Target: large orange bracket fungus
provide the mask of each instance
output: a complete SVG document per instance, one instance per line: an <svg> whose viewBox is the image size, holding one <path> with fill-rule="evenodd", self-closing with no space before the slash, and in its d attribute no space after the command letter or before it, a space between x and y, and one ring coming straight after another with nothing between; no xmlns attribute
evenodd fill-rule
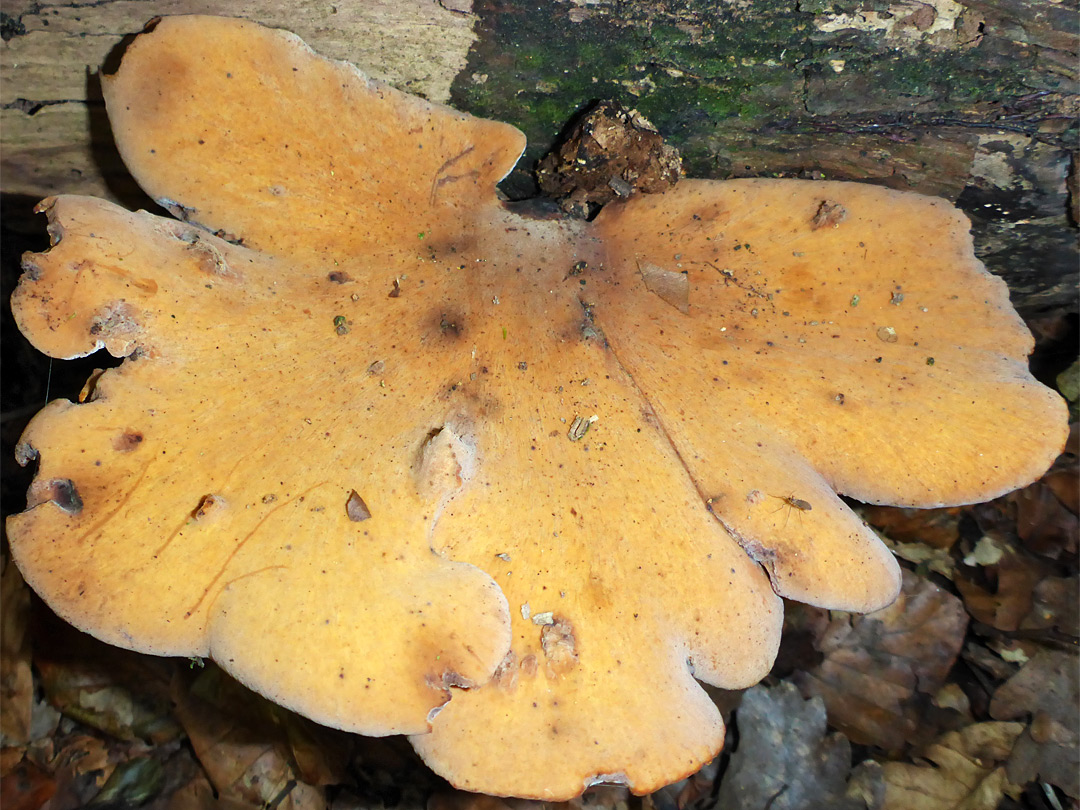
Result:
<svg viewBox="0 0 1080 810"><path fill-rule="evenodd" d="M1064 403L1025 370L1032 339L1009 305L1006 287L974 259L966 220L944 201L857 184L770 180L684 181L668 192L607 205L593 222L536 219L499 200L494 187L523 151L521 132L406 95L314 54L295 36L239 20L189 16L154 21L102 84L117 143L135 178L178 219L133 213L101 200L63 196L45 200L54 247L30 257L12 303L19 326L41 351L65 359L105 348L125 362L90 381L79 404L54 400L27 427L18 454L40 462L26 511L8 521L13 555L29 583L69 622L113 644L160 655L209 656L250 687L323 723L368 734L406 733L429 764L464 789L562 799L597 781L620 781L642 793L692 772L716 753L724 739L721 717L695 679L725 687L747 687L767 672L777 647L784 596L831 608L868 612L892 601L900 584L897 563L836 493L875 503L932 506L985 500L1031 481L1050 465L1067 435Z"/></svg>

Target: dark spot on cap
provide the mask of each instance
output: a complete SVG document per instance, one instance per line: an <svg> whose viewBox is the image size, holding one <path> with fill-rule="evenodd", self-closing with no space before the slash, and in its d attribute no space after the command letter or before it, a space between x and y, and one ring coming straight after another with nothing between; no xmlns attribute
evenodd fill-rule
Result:
<svg viewBox="0 0 1080 810"><path fill-rule="evenodd" d="M124 453L131 452L138 448L144 440L144 436L140 431L128 430L115 438L113 442L113 446L116 451Z"/></svg>

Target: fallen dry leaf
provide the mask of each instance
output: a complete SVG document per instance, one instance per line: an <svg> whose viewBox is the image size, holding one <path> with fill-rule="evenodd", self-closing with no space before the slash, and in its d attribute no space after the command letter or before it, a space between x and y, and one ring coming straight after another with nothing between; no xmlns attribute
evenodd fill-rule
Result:
<svg viewBox="0 0 1080 810"><path fill-rule="evenodd" d="M3 563L3 571L0 575L0 747L23 746L30 741L33 700L33 680L31 670L31 641L28 629L30 610L30 591L15 565L5 556Z"/></svg>
<svg viewBox="0 0 1080 810"><path fill-rule="evenodd" d="M949 550L939 548L920 542L899 542L886 535L879 535L887 547L898 557L915 565L917 572L929 571L937 573L951 580L954 576L955 566L955 561Z"/></svg>
<svg viewBox="0 0 1080 810"><path fill-rule="evenodd" d="M58 752L52 765L58 770L68 771L72 778L88 773L99 772L95 780L99 786L107 779L116 763L111 761L108 748L103 740L93 736L82 734L66 738L64 746Z"/></svg>
<svg viewBox="0 0 1080 810"><path fill-rule="evenodd" d="M171 716L170 681L179 662L117 650L73 629L50 615L42 615L35 629L38 638L50 638L51 643L35 649L34 662L40 677L40 684L51 704L62 713L123 740L142 739L160 743L177 738L182 731Z"/></svg>
<svg viewBox="0 0 1080 810"><path fill-rule="evenodd" d="M983 644L973 640L966 645L962 655L963 659L973 666L989 674L999 681L1005 681L1019 670L1017 665L1004 659L988 647Z"/></svg>
<svg viewBox="0 0 1080 810"><path fill-rule="evenodd" d="M972 511L982 531L987 535L1005 537L1018 537L1023 547L1039 556L1055 560L1061 559L1063 554L1070 555L1076 554L1080 537L1080 458L1077 454L1077 427L1073 424L1065 449L1045 475L1028 486L987 503L975 506Z"/></svg>
<svg viewBox="0 0 1080 810"><path fill-rule="evenodd" d="M1009 545L990 535L983 535L975 544L970 553L966 554L962 559L964 565L971 567L996 565L1009 550Z"/></svg>
<svg viewBox="0 0 1080 810"><path fill-rule="evenodd" d="M1016 519L1016 531L1027 548L1039 554L1056 559L1063 553L1076 554L1080 537L1080 457L1078 450L1078 429L1074 422L1065 448L1048 473L1029 486L1008 495L1003 500L1012 506Z"/></svg>
<svg viewBox="0 0 1080 810"><path fill-rule="evenodd" d="M971 574L955 576L954 581L964 600L964 604L974 619L996 629L1008 632L1017 630L1023 617L1029 613L1032 607L1031 594L1041 575L1036 562L1024 559L1013 553L993 557L993 564L981 567L989 569L994 586L987 587L979 586ZM977 556L969 555L968 559L975 563L987 558L976 551Z"/></svg>
<svg viewBox="0 0 1080 810"><path fill-rule="evenodd" d="M354 749L355 736L316 724L294 713L270 703L265 703L275 722L284 732L300 781L319 787L338 784L345 781L349 759Z"/></svg>
<svg viewBox="0 0 1080 810"><path fill-rule="evenodd" d="M1080 797L1080 678L1077 655L1073 652L1042 650L996 691L990 705L990 716L1000 720L1012 720L1031 715L1030 724L1016 742L1007 765L1009 779L1022 785L1037 778L1059 787L1075 799Z"/></svg>
<svg viewBox="0 0 1080 810"><path fill-rule="evenodd" d="M922 509L890 507L871 505L860 506L860 511L868 523L894 541L900 543L919 543L940 550L949 550L959 537L959 520L963 510L957 507Z"/></svg>
<svg viewBox="0 0 1080 810"><path fill-rule="evenodd" d="M1009 495L1007 499L1016 505L1017 532L1027 547L1037 553L1057 559L1063 552L1076 554L1077 548L1077 538L1080 533L1080 521L1077 516L1076 493L1080 488L1080 480L1075 469L1055 472L1032 485Z"/></svg>
<svg viewBox="0 0 1080 810"><path fill-rule="evenodd" d="M164 763L155 756L150 755L134 756L115 766L93 801L97 805L123 807L140 807L159 795L165 787L167 778Z"/></svg>
<svg viewBox="0 0 1080 810"><path fill-rule="evenodd" d="M1080 578L1074 575L1068 578L1052 576L1047 576L1036 586L1033 596L1033 610L1021 625L1021 629L1036 629L1053 628L1074 639L1080 638Z"/></svg>
<svg viewBox="0 0 1080 810"><path fill-rule="evenodd" d="M990 722L971 725L961 731L948 732L921 753L928 764L884 763L883 770L886 789L882 810L995 810L1005 794L1017 797L1021 789L1009 781L1002 763L1007 759L1015 741L1023 729L1023 724Z"/></svg>
<svg viewBox="0 0 1080 810"><path fill-rule="evenodd" d="M219 795L204 773L199 773L172 795L168 805L168 810L262 810L265 806L262 802L241 800L227 795Z"/></svg>
<svg viewBox="0 0 1080 810"><path fill-rule="evenodd" d="M1075 627L1076 611L1071 599L1077 585L1076 577L1062 581L1055 576L1050 564L1026 551L1001 541L979 543L966 560L976 565L958 568L953 580L963 598L965 607L976 621L1002 632L1042 629L1055 626Z"/></svg>
<svg viewBox="0 0 1080 810"><path fill-rule="evenodd" d="M28 759L24 759L0 779L0 805L6 810L38 810L55 795L57 787L55 778L43 768Z"/></svg>
<svg viewBox="0 0 1080 810"><path fill-rule="evenodd" d="M641 810L710 810L714 806L718 778L721 767L721 757L718 757L690 776L666 786L644 797L641 803ZM726 724L731 722L731 710L724 713ZM615 810L628 810L624 801L624 806Z"/></svg>
<svg viewBox="0 0 1080 810"><path fill-rule="evenodd" d="M332 744L323 746L313 743L313 729L305 729L301 720L288 724L278 721L280 708L238 684L214 665L205 668L190 686L180 681L175 688L176 713L209 779L221 797L237 801L300 810L325 807L325 796L320 786L305 782L291 741L302 740L300 759L309 778L322 784L344 781L344 774L333 767L339 756ZM342 749L348 750L348 735L324 729L326 736L335 736ZM191 790L200 795L196 784Z"/></svg>
<svg viewBox="0 0 1080 810"><path fill-rule="evenodd" d="M1052 469L1035 484L1041 484L1052 491L1066 509L1075 515L1080 513L1080 458L1068 446L1066 450ZM1073 535L1072 542L1075 544L1077 538ZM1021 536L1025 537L1027 532L1021 531Z"/></svg>
<svg viewBox="0 0 1080 810"><path fill-rule="evenodd" d="M27 756L53 780L54 793L49 803L49 810L75 810L86 806L96 799L102 787L120 764L132 757L144 754L147 748L142 742L132 743L93 733L93 729L66 721L45 745L30 747Z"/></svg>
<svg viewBox="0 0 1080 810"><path fill-rule="evenodd" d="M825 706L819 697L804 700L793 684L782 682L773 687L756 686L747 691L735 716L740 740L721 781L717 806L729 810L795 810L812 807L828 807L840 810L864 808L864 802L846 797L851 765L850 742L840 733L827 734Z"/></svg>
<svg viewBox="0 0 1080 810"><path fill-rule="evenodd" d="M933 700L934 705L943 709L951 709L966 720L966 725L974 721L971 712L970 698L957 683L947 683L934 695Z"/></svg>
<svg viewBox="0 0 1080 810"><path fill-rule="evenodd" d="M520 803L516 803L512 800L481 794L454 790L452 791L441 791L432 796L428 802L426 810L539 810L546 807L546 803L526 800Z"/></svg>
<svg viewBox="0 0 1080 810"><path fill-rule="evenodd" d="M961 648L968 620L960 600L928 581L905 570L901 595L892 606L865 616L842 615L832 621L816 643L825 659L813 670L798 672L793 678L806 695L820 695L827 706L830 724L844 733L854 742L877 746L896 753L918 736L934 732L927 728L925 712L932 696L940 689Z"/></svg>

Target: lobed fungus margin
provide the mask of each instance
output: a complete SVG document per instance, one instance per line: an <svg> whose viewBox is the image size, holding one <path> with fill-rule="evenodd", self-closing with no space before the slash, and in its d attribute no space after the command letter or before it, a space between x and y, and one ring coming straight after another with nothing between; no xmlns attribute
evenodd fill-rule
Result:
<svg viewBox="0 0 1080 810"><path fill-rule="evenodd" d="M524 146L521 132L407 96L313 53L297 37L240 20L193 16L154 20L102 85L118 146L133 175L179 222L77 196L45 200L54 247L29 257L12 305L20 328L41 351L62 358L105 349L126 360L88 383L82 402L53 401L28 425L18 458L40 460L25 512L8 519L13 556L27 580L68 622L113 644L156 654L211 657L250 687L325 724L369 734L406 733L431 766L464 789L563 800L599 780L624 782L640 794L695 771L721 747L724 724L697 680L736 689L765 675L778 645L783 596L842 610L876 610L896 597L900 570L886 550L837 495L920 507L981 501L1027 483L1050 465L1066 437L1065 404L1025 370L1032 339L1008 304L1007 289L974 259L965 219L944 201L854 184L759 180L682 182L669 192L608 205L592 223L536 219L494 194Z"/></svg>

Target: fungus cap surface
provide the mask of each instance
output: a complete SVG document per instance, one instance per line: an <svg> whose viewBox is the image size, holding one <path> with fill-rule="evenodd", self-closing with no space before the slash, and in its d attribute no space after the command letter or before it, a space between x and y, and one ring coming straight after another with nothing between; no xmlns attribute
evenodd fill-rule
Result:
<svg viewBox="0 0 1080 810"><path fill-rule="evenodd" d="M28 582L69 622L113 644L156 654L211 657L250 687L325 724L370 734L407 733L429 764L459 786L491 793L564 799L603 779L646 792L694 771L720 749L724 724L694 678L731 689L751 685L768 671L779 639L783 595L831 608L874 610L892 601L900 584L896 562L837 495L924 507L990 498L1036 478L1066 439L1064 404L1025 371L1032 340L1008 304L1007 289L973 258L966 220L944 201L852 184L759 180L682 183L669 192L608 206L593 223L533 219L497 199L494 188L524 147L520 131L409 97L313 53L294 36L239 20L181 16L153 22L102 84L120 152L140 184L182 222L75 196L45 200L54 247L31 257L11 303L21 330L46 354L74 358L104 347L126 361L89 382L84 402L53 401L26 428L19 459L40 458L25 512L8 519L12 551Z"/></svg>

